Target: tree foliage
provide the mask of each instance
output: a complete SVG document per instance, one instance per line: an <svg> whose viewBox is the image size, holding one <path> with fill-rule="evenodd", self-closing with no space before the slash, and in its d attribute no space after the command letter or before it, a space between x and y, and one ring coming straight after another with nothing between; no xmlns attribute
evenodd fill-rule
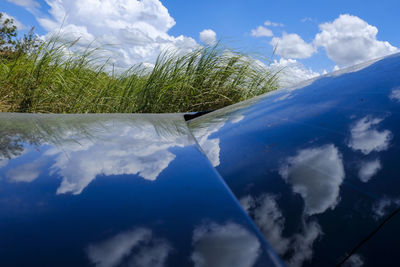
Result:
<svg viewBox="0 0 400 267"><path fill-rule="evenodd" d="M42 42L34 32L34 27L26 34L22 38L18 38L17 28L13 19L6 18L4 14L0 12L0 56L9 58L17 56L31 52L40 46Z"/></svg>
<svg viewBox="0 0 400 267"><path fill-rule="evenodd" d="M17 35L17 28L14 24L14 23L13 19L5 18L4 14L0 12L0 52L7 52L13 50L15 47L17 43L16 39Z"/></svg>

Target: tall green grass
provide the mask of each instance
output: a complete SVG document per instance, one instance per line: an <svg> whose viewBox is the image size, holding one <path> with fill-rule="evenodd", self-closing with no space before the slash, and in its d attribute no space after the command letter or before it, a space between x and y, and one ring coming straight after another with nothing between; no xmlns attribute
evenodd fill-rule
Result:
<svg viewBox="0 0 400 267"><path fill-rule="evenodd" d="M278 88L277 74L268 72L265 68L259 66L252 58L242 54L226 50L221 46L203 47L183 55L168 51L160 54L153 69L149 69L141 65L137 65L122 73L111 72L109 63L99 64L102 52L100 49L88 49L78 54L68 52L76 43L61 43L56 37L27 53L14 53L0 55L0 111L15 112L62 113L144 113L187 112L217 109Z"/></svg>

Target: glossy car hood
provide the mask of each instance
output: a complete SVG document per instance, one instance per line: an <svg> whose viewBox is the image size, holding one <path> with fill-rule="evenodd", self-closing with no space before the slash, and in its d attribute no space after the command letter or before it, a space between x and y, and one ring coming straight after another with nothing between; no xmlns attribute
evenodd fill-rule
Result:
<svg viewBox="0 0 400 267"><path fill-rule="evenodd" d="M204 115L189 122L189 126L203 150L272 246L289 266L325 266L339 264L357 245L361 245L345 263L351 266L377 266L398 265L398 252L400 232L398 215L393 217L368 240L363 240L372 232L395 210L400 206L400 179L400 53L380 60L373 61L308 81L297 87L281 90Z"/></svg>
<svg viewBox="0 0 400 267"><path fill-rule="evenodd" d="M0 266L99 266L103 267L130 266L260 266L279 265L279 260L235 199L228 188L198 147L181 115L56 115L0 114Z"/></svg>

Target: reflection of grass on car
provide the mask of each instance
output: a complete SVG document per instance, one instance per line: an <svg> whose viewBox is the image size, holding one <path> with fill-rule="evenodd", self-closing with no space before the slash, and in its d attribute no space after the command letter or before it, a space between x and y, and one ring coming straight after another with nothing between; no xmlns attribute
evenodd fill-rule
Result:
<svg viewBox="0 0 400 267"><path fill-rule="evenodd" d="M82 138L89 142L94 142L100 138L104 132L113 131L111 130L119 127L115 125L123 125L138 132L147 132L149 127L163 140L174 140L178 135L187 136L188 132L187 126L180 116L175 114L156 115L152 114L103 114L99 116L98 114L59 114L55 115L31 114L16 113L12 114L4 114L0 113L0 163L2 159L11 159L21 155L24 151L26 145L37 148L45 143L60 148L67 144L77 145L81 144L77 137Z"/></svg>
<svg viewBox="0 0 400 267"><path fill-rule="evenodd" d="M100 64L102 49L88 49L80 53L68 53L77 43L62 43L56 37L24 53L9 53L0 55L0 111L13 112L72 113L87 113L174 112L198 111L216 109L259 95L277 88L276 74L269 72L248 56L223 49L220 45L209 47L201 47L194 51L184 54L165 52L160 54L153 69L138 65L123 72L113 71L110 63Z"/></svg>

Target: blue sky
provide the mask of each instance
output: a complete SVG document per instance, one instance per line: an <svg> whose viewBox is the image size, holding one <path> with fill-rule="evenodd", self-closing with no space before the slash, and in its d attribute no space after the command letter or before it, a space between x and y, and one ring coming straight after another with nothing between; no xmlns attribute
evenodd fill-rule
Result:
<svg viewBox="0 0 400 267"><path fill-rule="evenodd" d="M76 0L0 0L0 12L4 12L18 20L22 26L22 32L35 25L38 35L46 36L55 31L60 31L60 24L64 24L62 32L66 40L81 37L83 47L89 42L95 40L100 46L106 42L113 44L113 50L109 55L114 59L116 64L125 67L140 62L152 63L159 52L170 47L187 51L198 45L211 44L218 39L226 46L252 54L271 58L273 47L277 45L277 52L273 59L272 67L286 67L288 77L295 81L314 76L327 71L359 63L364 61L396 52L400 45L400 36L398 32L400 17L397 13L400 8L400 0L382 1L339 0L333 1L271 1L251 0L245 1L211 0L193 1L171 0L167 1L151 0Z"/></svg>

